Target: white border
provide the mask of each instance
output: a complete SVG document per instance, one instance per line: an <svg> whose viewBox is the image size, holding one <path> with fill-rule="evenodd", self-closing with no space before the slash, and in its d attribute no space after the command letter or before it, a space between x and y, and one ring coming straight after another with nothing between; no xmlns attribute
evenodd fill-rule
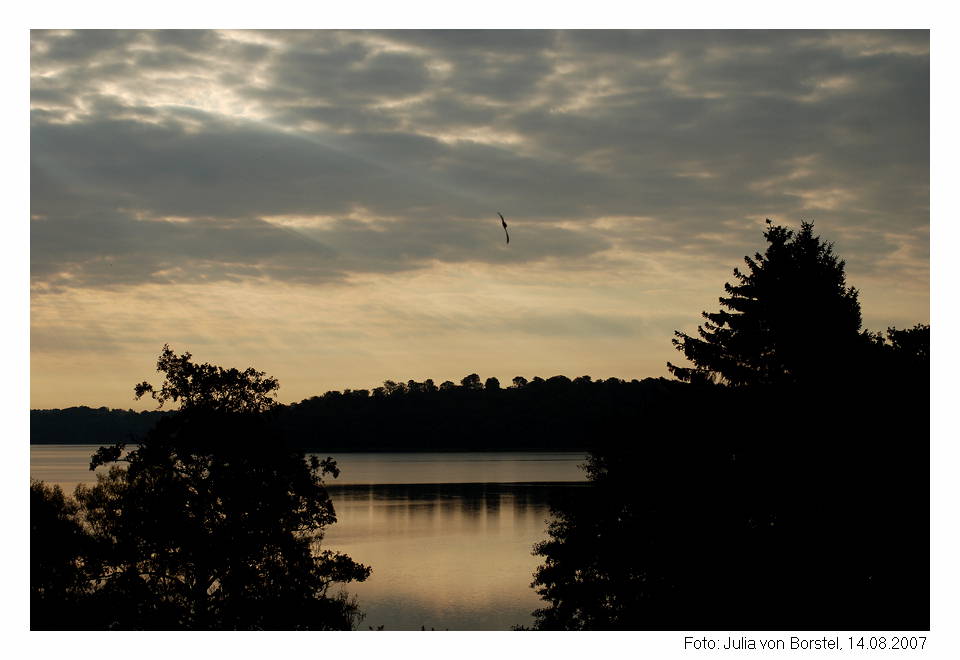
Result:
<svg viewBox="0 0 960 660"><path fill-rule="evenodd" d="M65 27L130 28L134 27L385 28L497 27L774 28L932 28L931 285L933 349L933 631L926 657L959 657L956 630L959 619L957 608L957 440L955 421L956 337L958 218L955 197L958 185L955 75L957 30L947 3L806 1L800 5L768 2L683 2L663 8L640 2L625 10L622 2L561 3L496 1L463 5L453 11L447 2L353 2L342 7L283 1L263 5L178 0L145 6L127 2L74 3L36 2L6 6L3 34L4 83L12 91L3 107L7 157L3 180L7 201L4 305L15 313L5 315L6 371L2 394L6 448L4 484L8 534L3 555L5 574L2 622L9 657L98 658L135 655L140 658L257 657L299 653L347 657L486 658L494 654L511 658L556 657L691 657L682 650L684 632L638 633L369 633L286 634L282 633L113 633L52 634L26 632L28 558L25 544L15 542L28 531L27 500L24 475L28 466L29 352L28 320L29 218L27 109L23 99L29 88L27 70L28 28ZM790 657L815 657L791 652Z"/></svg>

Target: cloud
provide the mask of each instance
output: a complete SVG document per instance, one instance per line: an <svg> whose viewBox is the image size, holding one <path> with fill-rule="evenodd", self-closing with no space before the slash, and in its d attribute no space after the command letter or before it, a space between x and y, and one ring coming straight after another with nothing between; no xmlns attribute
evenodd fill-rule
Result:
<svg viewBox="0 0 960 660"><path fill-rule="evenodd" d="M353 274L428 269L432 263L500 263L546 261L599 268L617 252L653 256L687 250L723 255L756 250L763 216L791 222L812 218L825 235L857 235L837 249L859 267L882 261L894 272L922 272L929 191L929 34L924 31L564 31L256 31L36 31L32 32L32 276L39 289L128 286L143 282L249 278L294 282L340 282ZM507 251L489 225L498 210L507 214L515 240Z"/></svg>

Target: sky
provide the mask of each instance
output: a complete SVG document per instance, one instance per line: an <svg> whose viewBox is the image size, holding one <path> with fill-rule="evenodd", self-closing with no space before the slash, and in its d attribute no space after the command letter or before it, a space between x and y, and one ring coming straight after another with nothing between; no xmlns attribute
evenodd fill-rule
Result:
<svg viewBox="0 0 960 660"><path fill-rule="evenodd" d="M633 378L667 376L666 360L684 362L669 342L675 330L694 332L704 310L713 311L743 256L763 249L764 218L795 227L807 219L846 261L847 282L859 290L865 328L907 327L930 321L930 60L928 31L554 31L526 30L106 31L32 30L30 36L30 404L33 409L83 405L143 409L155 404L133 400L134 383L161 378L153 370L163 344L220 366L255 367L280 380L279 399L286 404L334 389L375 387L385 380L458 380L471 373L500 379L554 375ZM510 224L507 245L498 213Z"/></svg>

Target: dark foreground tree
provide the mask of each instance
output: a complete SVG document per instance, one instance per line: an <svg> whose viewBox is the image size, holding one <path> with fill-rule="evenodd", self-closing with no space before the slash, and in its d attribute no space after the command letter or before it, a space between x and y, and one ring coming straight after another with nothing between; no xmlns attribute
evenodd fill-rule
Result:
<svg viewBox="0 0 960 660"><path fill-rule="evenodd" d="M31 594L31 619L35 628L51 625L62 628L82 628L83 615L82 604L92 591L89 575L98 571L98 566L90 564L97 555L94 541L83 524L80 509L75 501L65 495L58 485L50 486L41 481L32 481L30 491L30 517L31 563L30 572Z"/></svg>
<svg viewBox="0 0 960 660"><path fill-rule="evenodd" d="M668 368L678 379L686 381L706 380L738 385L776 384L802 382L830 377L847 377L867 343L860 331L861 315L857 289L846 286L843 261L834 256L832 244L814 235L812 223L802 223L799 232L768 222L764 235L769 244L765 253L745 257L747 272L733 269L737 284L724 284L727 296L719 299L722 310L716 313L702 312L706 322L698 328L699 338L677 331L673 343L695 366L691 368L668 364Z"/></svg>
<svg viewBox="0 0 960 660"><path fill-rule="evenodd" d="M860 313L855 290L845 286L842 263L805 223L798 235L776 226L766 231L768 254L746 260L751 269L721 302L729 311L708 315L699 340L680 333L676 345L696 366L671 369L689 385L664 389L662 398L646 408L626 437L607 439L591 451L587 466L589 486L555 508L547 539L534 549L543 559L532 583L545 602L534 614L539 629L748 629L774 630L927 629L929 622L929 327L922 324L908 330L888 329L887 337L860 331Z"/></svg>
<svg viewBox="0 0 960 660"><path fill-rule="evenodd" d="M270 420L277 382L252 369L242 371L192 362L189 352L178 356L166 345L156 365L165 378L159 390L144 382L134 389L138 397L149 393L161 403L179 401L178 413L162 419L137 448L127 451L123 444L98 449L90 465L113 464L93 487L79 486L75 494L91 535L100 544L88 607L99 614L93 627L149 629L351 629L361 618L356 602L334 587L339 583L366 579L371 570L344 555L319 548L325 527L337 521L323 478L339 474L333 459L321 461L287 445Z"/></svg>
<svg viewBox="0 0 960 660"><path fill-rule="evenodd" d="M591 452L588 464L589 484L555 507L547 539L535 549L542 560L533 584L545 603L535 614L538 629L639 630L711 629L772 630L927 629L929 622L929 402L921 383L882 381L870 388L835 397L835 391L809 392L796 387L731 388L696 384L647 410L632 434Z"/></svg>
<svg viewBox="0 0 960 660"><path fill-rule="evenodd" d="M748 440L737 442L720 428L708 436L684 433L682 420L693 412L708 418L744 401L742 393L694 387L665 393L656 407L648 409L631 445L625 442L592 451L586 466L590 484L554 508L547 539L534 549L544 560L534 575L534 586L546 604L534 613L538 630L772 629L771 621L782 621L797 612L791 598L785 598L806 572L786 550L783 510L776 473L762 468L771 457Z"/></svg>

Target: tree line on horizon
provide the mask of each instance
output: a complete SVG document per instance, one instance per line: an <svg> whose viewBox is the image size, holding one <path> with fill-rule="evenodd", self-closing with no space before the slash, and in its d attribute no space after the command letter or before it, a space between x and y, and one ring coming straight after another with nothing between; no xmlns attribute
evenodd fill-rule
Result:
<svg viewBox="0 0 960 660"><path fill-rule="evenodd" d="M696 336L677 331L673 343L692 366L667 365L676 380L515 379L510 388L472 373L458 385L386 381L381 389L332 392L283 407L273 399L278 383L261 372L199 364L165 346L156 365L165 378L161 387L138 383L134 394L179 407L160 417L131 450L128 436L96 451L90 467L110 466L93 487L79 486L72 498L41 482L31 484L31 627L194 629L355 629L363 613L341 587L376 570L322 546L323 531L337 519L324 482L339 473L335 461L306 456L305 449L587 448L587 486L555 506L546 539L533 550L543 560L531 583L545 604L534 613L536 629L817 629L923 629L929 627L929 325L879 333L863 330L857 290L846 285L843 263L805 221L797 232L768 221L765 252L747 258L720 300L721 312L705 312Z"/></svg>
<svg viewBox="0 0 960 660"><path fill-rule="evenodd" d="M448 380L437 386L431 381L399 383L387 380L382 387L327 392L289 405L278 404L272 421L295 443L305 449L318 451L479 450L587 449L591 441L584 435L601 426L612 432L636 417L670 390L684 387L683 383L663 378L593 380L590 376L537 378L515 377L509 387L501 387L497 378L482 379L475 373L464 377L458 385ZM31 443L36 444L69 443L77 444L136 443L169 411L134 412L82 407L31 411Z"/></svg>

